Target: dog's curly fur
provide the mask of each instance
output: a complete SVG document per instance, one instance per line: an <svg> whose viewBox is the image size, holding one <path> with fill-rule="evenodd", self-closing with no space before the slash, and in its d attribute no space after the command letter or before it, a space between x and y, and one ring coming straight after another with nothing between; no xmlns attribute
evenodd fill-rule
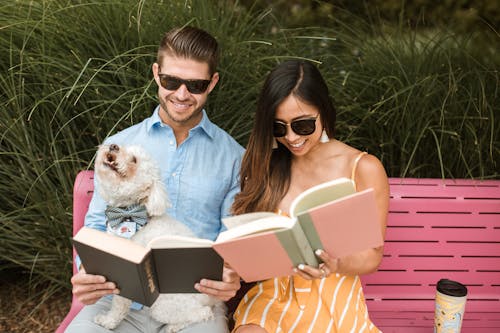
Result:
<svg viewBox="0 0 500 333"><path fill-rule="evenodd" d="M192 232L183 224L169 217L165 212L168 205L168 199L158 165L141 146L119 146L115 144L99 146L95 164L95 173L99 183L99 193L109 206L124 207L136 204L144 204L148 213L148 223L131 238L145 247L152 238L157 236L167 234L187 236L193 236ZM161 294L151 308L151 316L156 320L166 324L166 332L176 332L193 323L214 319L215 307L224 307L224 302L204 294ZM111 308L108 312L96 315L94 322L108 329L115 329L128 313L132 301L114 294Z"/></svg>

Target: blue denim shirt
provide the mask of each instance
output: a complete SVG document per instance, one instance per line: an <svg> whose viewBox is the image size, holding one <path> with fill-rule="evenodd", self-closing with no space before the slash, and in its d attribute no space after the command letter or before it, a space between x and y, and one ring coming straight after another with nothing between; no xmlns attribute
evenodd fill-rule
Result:
<svg viewBox="0 0 500 333"><path fill-rule="evenodd" d="M232 137L209 120L204 109L202 119L199 124L190 130L188 138L177 147L177 143L172 128L160 121L158 106L152 116L106 139L104 144L130 145L134 144L143 146L159 164L170 202L172 206L166 211L169 215L187 225L197 237L214 240L220 232L225 229L220 219L229 215L229 210L236 194L240 191L239 176L241 161L244 150ZM104 215L106 204L98 193L99 183L94 181L95 190L85 220L85 225L100 230L106 230L106 223Z"/></svg>

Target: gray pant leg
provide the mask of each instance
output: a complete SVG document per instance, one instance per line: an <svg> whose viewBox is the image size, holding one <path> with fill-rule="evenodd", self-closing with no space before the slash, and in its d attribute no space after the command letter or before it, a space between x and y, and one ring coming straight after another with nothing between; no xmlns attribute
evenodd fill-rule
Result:
<svg viewBox="0 0 500 333"><path fill-rule="evenodd" d="M229 333L228 324L226 313L227 310L225 306L221 307L216 307L215 315L215 319L212 321L204 322L193 324L178 332L179 333Z"/></svg>
<svg viewBox="0 0 500 333"><path fill-rule="evenodd" d="M99 301L92 305L85 306L67 327L65 331L67 333L139 333L159 333L164 325L151 318L149 314L149 308L145 307L140 310L131 310L124 320L120 323L116 329L112 331L106 329L94 323L93 318L99 313L105 312L109 310L111 305L111 299L107 297L103 297Z"/></svg>
<svg viewBox="0 0 500 333"><path fill-rule="evenodd" d="M96 303L92 305L85 306L69 325L65 331L67 333L146 333L160 333L165 325L154 320L149 314L150 309L145 307L141 310L131 310L127 316L119 325L115 330L111 331L104 328L94 323L93 318L98 314L109 310L111 303L110 298L104 297ZM227 324L226 310L225 306L216 308L215 319L212 321L199 323L188 326L178 333L230 333Z"/></svg>

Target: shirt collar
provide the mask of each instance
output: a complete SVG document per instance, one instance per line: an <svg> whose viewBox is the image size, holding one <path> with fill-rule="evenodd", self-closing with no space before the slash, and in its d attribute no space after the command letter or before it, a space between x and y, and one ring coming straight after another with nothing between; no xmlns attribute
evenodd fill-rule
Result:
<svg viewBox="0 0 500 333"><path fill-rule="evenodd" d="M205 133L210 139L214 139L216 129L214 124L210 121L206 113L205 108L202 111L202 118L199 124L190 130L190 134L192 133L201 132ZM154 127L163 126L171 127L166 124L162 123L161 119L159 115L159 104L155 109L153 115L148 119L147 128L148 132L152 130Z"/></svg>

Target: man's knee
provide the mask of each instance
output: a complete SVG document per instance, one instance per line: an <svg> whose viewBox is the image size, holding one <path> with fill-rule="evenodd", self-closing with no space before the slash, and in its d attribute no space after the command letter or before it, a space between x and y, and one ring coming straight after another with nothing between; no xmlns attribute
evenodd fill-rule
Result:
<svg viewBox="0 0 500 333"><path fill-rule="evenodd" d="M80 312L76 315L66 329L64 333L75 333L98 332L111 332L94 323L94 317L99 313L104 312L109 310L111 302L107 299L103 298L96 303L92 305L88 305L83 307Z"/></svg>

